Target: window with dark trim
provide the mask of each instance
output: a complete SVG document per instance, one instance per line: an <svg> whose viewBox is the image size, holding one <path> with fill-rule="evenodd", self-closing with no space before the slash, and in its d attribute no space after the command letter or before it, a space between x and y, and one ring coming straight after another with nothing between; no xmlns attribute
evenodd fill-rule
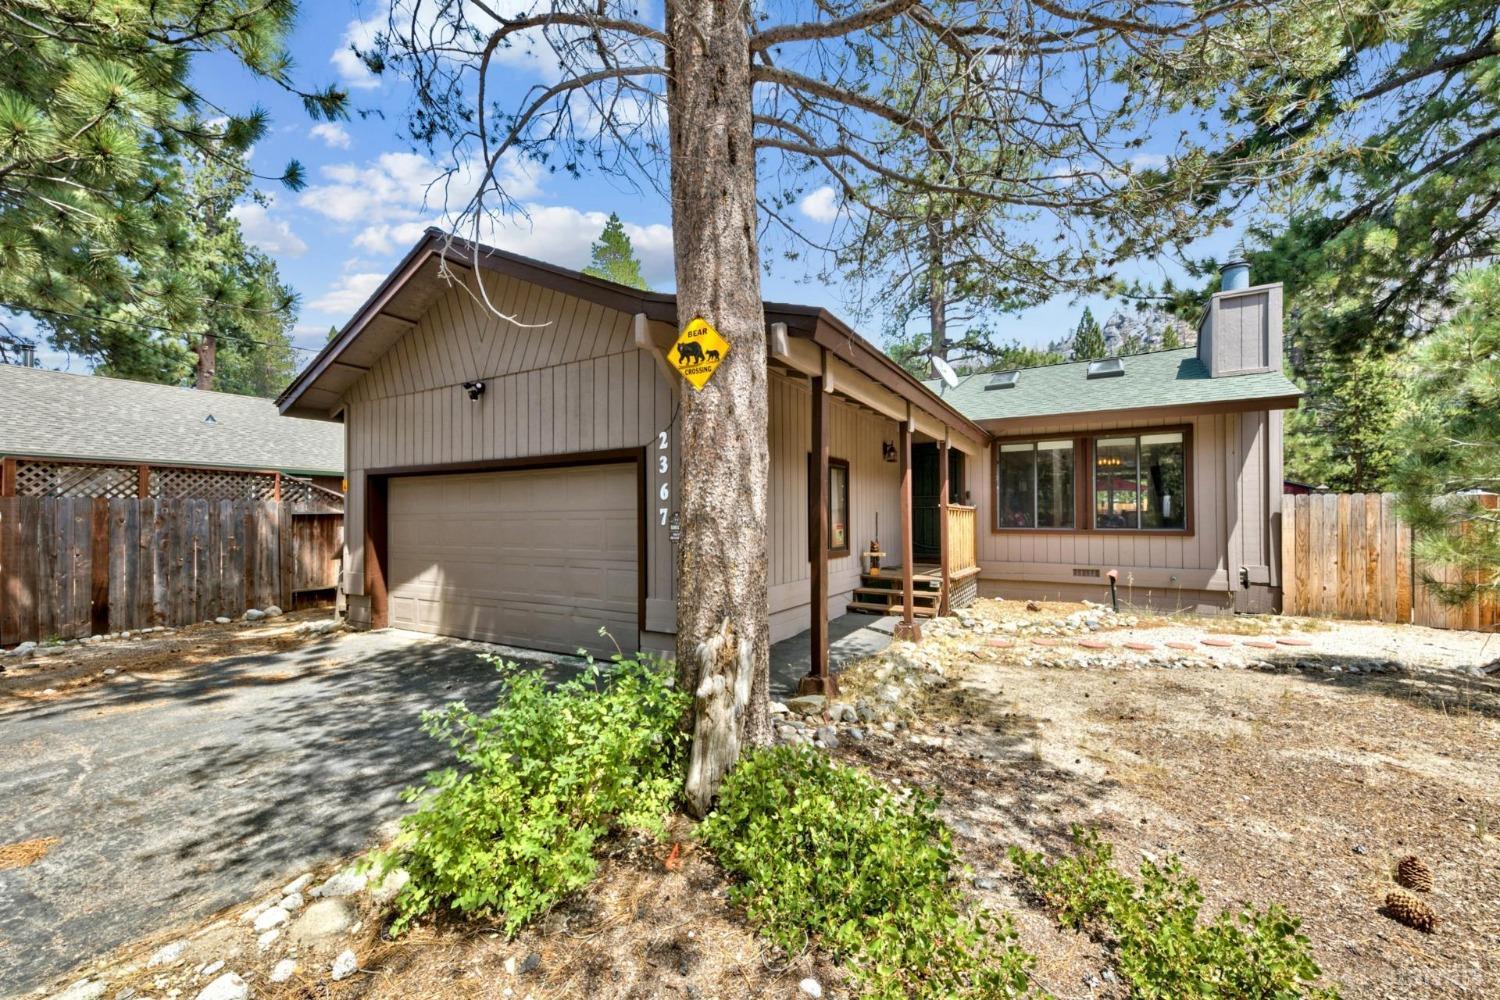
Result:
<svg viewBox="0 0 1500 1000"><path fill-rule="evenodd" d="M1093 439L1093 525L1097 530L1156 531L1181 531L1187 527L1187 467L1186 436L1180 429L1125 435L1098 436Z"/></svg>
<svg viewBox="0 0 1500 1000"><path fill-rule="evenodd" d="M846 555L849 551L850 514L849 489L849 464L847 460L830 458L828 473L828 545L830 554Z"/></svg>
<svg viewBox="0 0 1500 1000"><path fill-rule="evenodd" d="M995 509L992 531L1191 533L1191 427L1177 426L1070 436L1000 439L994 443L993 497Z"/></svg>
<svg viewBox="0 0 1500 1000"><path fill-rule="evenodd" d="M1069 438L998 444L997 449L997 499L997 528L1073 529L1075 523L1075 442Z"/></svg>

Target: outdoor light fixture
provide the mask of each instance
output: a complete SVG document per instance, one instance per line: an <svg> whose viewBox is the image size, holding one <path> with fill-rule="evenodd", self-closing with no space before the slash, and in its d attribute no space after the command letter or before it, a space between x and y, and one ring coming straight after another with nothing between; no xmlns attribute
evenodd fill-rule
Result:
<svg viewBox="0 0 1500 1000"><path fill-rule="evenodd" d="M484 394L486 387L485 382L481 380L464 382L461 387L467 392L468 396L471 401L478 401L480 397Z"/></svg>
<svg viewBox="0 0 1500 1000"><path fill-rule="evenodd" d="M884 461L893 463L897 461L896 443L889 441L882 441L882 453Z"/></svg>

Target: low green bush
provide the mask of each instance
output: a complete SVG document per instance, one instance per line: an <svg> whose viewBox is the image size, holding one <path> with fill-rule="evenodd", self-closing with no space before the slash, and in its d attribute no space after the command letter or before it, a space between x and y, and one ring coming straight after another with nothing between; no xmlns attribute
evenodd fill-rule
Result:
<svg viewBox="0 0 1500 1000"><path fill-rule="evenodd" d="M773 942L790 954L815 944L847 962L864 993L876 998L999 997L1026 993L1032 959L1016 946L1009 922L981 912L966 915L952 883L957 861L948 830L935 814L937 800L915 792L904 800L861 770L836 766L810 748L781 747L748 752L725 781L715 811L698 827L698 837L739 880L730 895Z"/></svg>
<svg viewBox="0 0 1500 1000"><path fill-rule="evenodd" d="M423 786L403 793L420 806L403 820L396 842L377 860L382 868L405 867L411 878L395 900L397 933L418 918L440 909L501 920L508 934L591 880L596 872L595 843L612 829L641 829L657 833L683 781L684 741L677 726L690 697L674 688L671 668L658 660L618 658L610 665L594 665L579 679L551 689L537 672L487 657L502 675L496 706L486 714L476 714L459 702L423 715L424 730L450 748L458 763L428 775Z"/></svg>
<svg viewBox="0 0 1500 1000"><path fill-rule="evenodd" d="M1263 912L1246 905L1234 914L1223 912L1207 923L1198 920L1204 899L1198 882L1171 856L1161 865L1143 860L1138 882L1121 874L1111 865L1113 849L1092 830L1074 829L1075 853L1050 861L1043 855L1011 847L1010 858L1039 897L1055 910L1060 925L1087 932L1114 947L1117 970L1138 998L1222 998L1226 1000L1289 1000L1306 997L1336 1000L1336 991L1315 985L1322 972L1311 955L1308 939L1299 933L1300 920L1275 904Z"/></svg>

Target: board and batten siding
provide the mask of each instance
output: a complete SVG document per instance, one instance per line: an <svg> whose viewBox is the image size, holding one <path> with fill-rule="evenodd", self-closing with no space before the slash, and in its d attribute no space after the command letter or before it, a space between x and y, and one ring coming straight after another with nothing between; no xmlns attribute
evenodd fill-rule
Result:
<svg viewBox="0 0 1500 1000"><path fill-rule="evenodd" d="M810 626L809 614L808 483L811 436L811 385L773 373L769 380L770 486L768 496L768 579L773 642L801 632ZM881 444L897 440L898 424L832 395L828 401L829 457L848 460L850 478L849 555L829 558L829 616L842 616L860 577L860 554L875 537L877 514L888 566L894 564L899 547L900 475L898 463L884 461Z"/></svg>
<svg viewBox="0 0 1500 1000"><path fill-rule="evenodd" d="M654 360L633 344L633 316L510 277L483 273L484 291L495 310L515 318L515 324L495 316L473 289L456 284L433 302L412 328L349 389L343 400L349 468L346 588L354 621L369 622L369 605L364 593L365 472L373 470L509 460L639 448L646 450L648 495L640 500L646 522L646 626L642 646L666 649L673 626L674 571L669 529L658 515L659 506L675 507L677 461L674 393ZM479 400L471 402L461 384L482 379L487 387ZM659 457L667 456L667 473L659 473ZM664 482L670 499L658 499ZM659 448L664 431L668 448Z"/></svg>
<svg viewBox="0 0 1500 1000"><path fill-rule="evenodd" d="M1075 437L1114 431L1136 433L1163 426L1192 425L1192 535L1114 533L1108 531L1070 532L997 531L994 526L994 451L984 456L984 486L975 492L979 509L981 593L1009 598L1107 599L1106 572L1117 568L1122 600L1171 610L1207 602L1251 611L1271 602L1279 582L1279 527L1281 468L1281 413L1260 411L1143 422L1062 422L1025 436ZM1240 567L1246 568L1252 587L1240 587ZM1078 575L1075 571L1097 571L1099 576Z"/></svg>

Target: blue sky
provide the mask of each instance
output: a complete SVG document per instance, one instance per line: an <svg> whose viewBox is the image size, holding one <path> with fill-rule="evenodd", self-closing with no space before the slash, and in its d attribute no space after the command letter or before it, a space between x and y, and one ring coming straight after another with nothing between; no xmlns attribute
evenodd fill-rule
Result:
<svg viewBox="0 0 1500 1000"><path fill-rule="evenodd" d="M350 42L364 42L384 24L384 5L377 3L305 3L291 44L299 83L310 87L333 81L348 87L356 113L339 124L308 121L298 100L270 84L253 79L227 59L205 58L194 69L204 91L234 109L260 104L271 113L271 132L253 151L251 164L260 174L276 175L291 157L304 163L309 185L299 193L263 184L273 200L268 209L251 203L236 210L248 238L276 257L283 279L300 294L301 310L294 337L302 364L324 343L329 325L341 326L423 231L443 217L442 196L429 197L427 186L440 171L442 156L415 149L402 136L407 99L404 83L393 74L374 78L349 51ZM595 173L577 179L511 164L508 189L528 213L493 238L505 248L568 267L581 268L609 212L620 213L653 287L670 291L672 280L670 210L655 191ZM1097 297L1076 302L1057 300L995 323L1000 337L1040 346L1064 336L1087 304L1102 320L1116 305ZM789 263L768 252L773 265L762 286L766 299L823 305L845 314L850 290L816 280L817 262ZM833 190L814 184L795 211L811 232L827 229L837 205ZM505 71L519 88L538 80L539 66L518 55ZM1176 268L1142 260L1127 267L1125 277L1181 276ZM1232 234L1222 234L1200 247L1206 253L1222 252L1233 243ZM864 334L879 340L879 322L862 322ZM67 358L46 354L43 361L59 368Z"/></svg>

